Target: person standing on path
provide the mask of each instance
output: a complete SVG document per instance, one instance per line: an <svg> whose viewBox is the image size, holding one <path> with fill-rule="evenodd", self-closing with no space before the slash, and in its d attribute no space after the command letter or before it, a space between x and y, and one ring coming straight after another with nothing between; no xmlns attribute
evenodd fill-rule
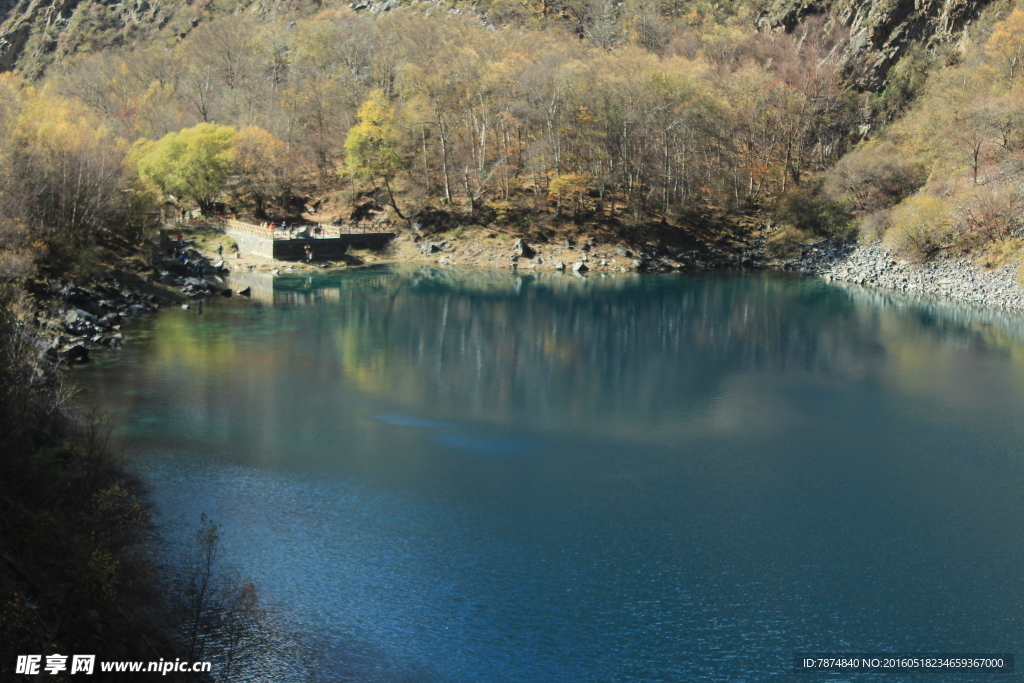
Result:
<svg viewBox="0 0 1024 683"><path fill-rule="evenodd" d="M311 246L307 244L305 247L305 259L307 264L311 264L313 257L313 252Z"/></svg>

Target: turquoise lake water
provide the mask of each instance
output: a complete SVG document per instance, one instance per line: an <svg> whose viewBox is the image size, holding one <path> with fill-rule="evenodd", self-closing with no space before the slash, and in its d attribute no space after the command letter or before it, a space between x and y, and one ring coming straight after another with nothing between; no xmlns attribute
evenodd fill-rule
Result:
<svg viewBox="0 0 1024 683"><path fill-rule="evenodd" d="M306 277L249 278L256 296L164 311L126 332L133 340L124 351L76 372L83 402L111 412L129 457L152 482L154 503L169 542L192 533L202 512L223 524L223 550L234 567L254 580L297 638L287 675L269 668L251 680L494 683L812 680L823 676L792 673L793 652L1024 652L1024 316L767 274L580 278L395 268ZM920 680L1021 680L1021 675L958 675Z"/></svg>

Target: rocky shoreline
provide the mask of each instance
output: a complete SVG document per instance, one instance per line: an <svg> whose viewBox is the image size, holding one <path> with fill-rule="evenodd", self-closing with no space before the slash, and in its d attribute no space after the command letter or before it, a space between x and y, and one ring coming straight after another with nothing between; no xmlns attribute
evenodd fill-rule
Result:
<svg viewBox="0 0 1024 683"><path fill-rule="evenodd" d="M892 254L879 243L857 244L848 241L824 240L805 247L801 256L781 264L781 269L809 276L817 276L829 281L846 282L908 293L945 298L992 307L1024 310L1024 291L1018 282L1015 264L984 271L967 258L932 261L920 264L915 264Z"/></svg>
<svg viewBox="0 0 1024 683"><path fill-rule="evenodd" d="M745 250L729 250L712 244L700 249L679 249L668 245L654 244L628 245L624 243L600 243L588 238L565 238L555 242L537 242L482 230L478 235L454 237L438 235L426 239L414 234L401 234L392 242L390 258L417 263L428 263L441 267L475 267L504 269L523 272L610 273L658 273L729 268L750 268L765 267L767 262L762 252L762 241Z"/></svg>
<svg viewBox="0 0 1024 683"><path fill-rule="evenodd" d="M634 252L623 245L597 245L590 241L552 245L530 244L520 239L487 243L409 240L409 245L400 244L392 256L400 261L425 262L442 267L462 266L524 270L549 270L584 275L587 271L620 273L689 271L722 268L770 268L897 293L907 293L1012 310L1024 310L1024 290L1017 281L1016 266L1009 265L986 272L967 259L944 260L915 265L892 254L880 244L860 244L839 240L823 240L803 247L800 257L780 262L769 262L758 245L741 252L678 252L669 248L648 247ZM235 263L204 254L186 243L175 257L153 256L151 275L128 273L88 287L74 287L55 280L34 282L30 289L43 306L37 323L43 333L40 352L51 360L78 363L88 361L90 351L97 348L119 348L126 340L120 327L130 319L159 309L163 305L188 305L188 301L219 294L231 296L220 276L257 269L274 273L296 270L292 265Z"/></svg>
<svg viewBox="0 0 1024 683"><path fill-rule="evenodd" d="M474 240L460 243L448 240L430 241L412 241L409 245L397 244L396 255L400 260L427 262L441 267L460 266L559 271L582 274L588 271L618 273L656 273L735 268L775 269L819 277L831 282L843 282L905 293L942 298L991 307L1024 310L1024 291L1017 280L1017 269L1013 264L986 271L967 258L929 261L918 265L893 254L879 243L859 244L848 240L828 239L804 246L800 257L775 262L765 255L763 235L757 237L746 249L726 250L714 247L683 252L664 246L645 245L632 250L623 245L598 245L589 240L579 243L544 244L526 243L522 240Z"/></svg>
<svg viewBox="0 0 1024 683"><path fill-rule="evenodd" d="M36 281L29 284L28 289L40 305L35 322L41 334L38 342L40 354L53 362L82 363L88 361L92 350L99 348L118 349L126 342L121 326L142 314L156 311L162 306L178 304L188 307L187 301L211 296L215 294L230 295L231 291L223 287L220 275L228 272L222 261L213 261L190 246L184 246L180 253L183 258L155 256L150 259L152 275L127 271L88 286L73 286L55 279Z"/></svg>

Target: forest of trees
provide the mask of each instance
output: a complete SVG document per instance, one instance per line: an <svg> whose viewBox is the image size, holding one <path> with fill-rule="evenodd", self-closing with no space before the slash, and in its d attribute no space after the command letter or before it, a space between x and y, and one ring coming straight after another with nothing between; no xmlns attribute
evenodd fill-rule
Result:
<svg viewBox="0 0 1024 683"><path fill-rule="evenodd" d="M0 280L33 275L35 264L76 280L90 276L88 264L95 264L98 235L132 244L146 227L147 213L152 208L153 196L133 190L133 175L125 165L125 144L83 103L55 96L50 89L34 87L11 73L0 75L0 204Z"/></svg>
<svg viewBox="0 0 1024 683"><path fill-rule="evenodd" d="M71 416L60 378L40 368L30 321L36 314L18 284L38 275L83 282L96 275L102 250L116 244L130 252L155 225L161 204L212 212L219 204L258 217L322 202L343 210L373 195L383 217L399 220L442 214L452 221L522 230L537 221L583 227L610 226L625 241L652 225L683 232L702 220L763 219L785 227L796 242L823 235L859 233L915 258L976 252L993 265L1020 257L1024 234L1024 10L998 3L955 46L908 46L879 93L862 89L870 53L851 51L851 37L827 17L810 17L787 32L760 25L756 3L641 0L494 0L469 7L428 3L376 14L316 5L263 18L204 0L181 8L182 15L155 39L117 46L68 38L45 74L0 74L0 399L1 539L0 639L29 653L63 639L85 647L131 631L126 604L140 615L161 614L170 607L142 593L156 567L143 555L150 524L137 483L119 469L97 424ZM193 654L211 634L241 639L244 624L209 618L207 587L217 584L220 602L253 619L260 614L253 586L210 575L217 527L205 521L177 609ZM172 651L157 642L148 654Z"/></svg>
<svg viewBox="0 0 1024 683"><path fill-rule="evenodd" d="M314 9L257 20L251 13L220 11L181 36L64 56L36 83L8 73L0 86L1 201L11 210L0 228L6 249L0 268L14 273L33 261L72 270L98 234L112 231L128 239L144 230L158 200L210 211L216 202L254 216L328 199L341 209L372 192L387 219L442 214L463 222L521 227L544 215L555 221L611 225L626 239L633 228L655 223L683 229L709 215L756 215L791 227L799 237L860 231L920 256L1018 238L1021 195L1014 182L1023 143L1018 132L1024 12L1006 9L978 25L960 47L939 51L910 46L880 94L858 90L858 73L871 54L852 59L848 33L826 17L811 17L789 32L761 27L753 4L576 1L489 5L482 11L428 4L377 14L341 9Z"/></svg>
<svg viewBox="0 0 1024 683"><path fill-rule="evenodd" d="M477 15L408 9L378 16L333 9L305 19L260 22L241 16L222 17L200 26L170 49L163 45L79 56L52 70L46 92L88 107L114 136L131 144L140 139L157 140L203 123L248 131L248 144L236 144L236 153L248 155L242 185L232 186L236 201L262 211L268 201L292 192L358 191L379 186L398 213L411 216L428 207L501 217L552 205L560 212L635 221L671 221L696 210L757 207L802 184L809 175L834 164L849 147L862 102L829 54L846 36L811 20L790 33L758 30L742 11L723 22L695 15L671 29L644 13L656 12L655 3L642 2L626 10L589 3L561 24L487 26Z"/></svg>

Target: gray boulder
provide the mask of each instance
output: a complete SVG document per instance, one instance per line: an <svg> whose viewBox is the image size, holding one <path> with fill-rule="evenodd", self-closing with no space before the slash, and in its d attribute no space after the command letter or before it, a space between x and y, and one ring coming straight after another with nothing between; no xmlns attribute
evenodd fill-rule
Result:
<svg viewBox="0 0 1024 683"><path fill-rule="evenodd" d="M92 315L92 314L77 308L73 308L66 311L63 315L64 320L66 323L89 322L96 320L96 316Z"/></svg>
<svg viewBox="0 0 1024 683"><path fill-rule="evenodd" d="M421 253L428 256L437 253L444 251L446 244L445 242L425 242L420 248Z"/></svg>
<svg viewBox="0 0 1024 683"><path fill-rule="evenodd" d="M533 257L536 252L521 238L515 241L513 248L518 256L529 258Z"/></svg>

